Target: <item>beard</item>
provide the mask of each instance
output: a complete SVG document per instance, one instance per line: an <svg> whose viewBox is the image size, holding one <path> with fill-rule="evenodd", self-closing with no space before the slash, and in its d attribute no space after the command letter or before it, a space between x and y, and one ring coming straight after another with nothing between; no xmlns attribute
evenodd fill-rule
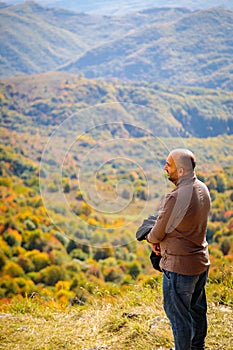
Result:
<svg viewBox="0 0 233 350"><path fill-rule="evenodd" d="M170 181L175 184L177 183L178 179L177 173L174 172L170 174L167 173L168 179Z"/></svg>

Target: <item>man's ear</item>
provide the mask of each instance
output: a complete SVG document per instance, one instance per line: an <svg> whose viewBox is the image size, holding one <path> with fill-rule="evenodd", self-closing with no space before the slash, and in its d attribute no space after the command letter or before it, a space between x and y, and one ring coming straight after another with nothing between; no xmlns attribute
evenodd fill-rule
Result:
<svg viewBox="0 0 233 350"><path fill-rule="evenodd" d="M179 168L178 173L179 177L183 176L184 174L184 169L183 168Z"/></svg>

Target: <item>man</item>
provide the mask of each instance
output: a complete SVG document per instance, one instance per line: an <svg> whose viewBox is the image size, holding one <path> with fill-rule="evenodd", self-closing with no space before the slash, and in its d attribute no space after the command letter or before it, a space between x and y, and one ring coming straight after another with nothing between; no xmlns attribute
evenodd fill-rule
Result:
<svg viewBox="0 0 233 350"><path fill-rule="evenodd" d="M205 346L205 339L207 331L207 307L205 291L205 286L207 279L209 264L208 245L206 239L206 231L208 216L210 209L210 196L206 185L196 178L194 170L196 163L195 158L192 152L186 149L175 149L168 156L164 169L167 173L168 179L174 183L176 187L173 191L166 196L163 206L153 227L146 238L151 245L155 253L162 255L160 266L163 271L163 286L164 308L167 316L171 322L175 345L175 350L203 350Z"/></svg>

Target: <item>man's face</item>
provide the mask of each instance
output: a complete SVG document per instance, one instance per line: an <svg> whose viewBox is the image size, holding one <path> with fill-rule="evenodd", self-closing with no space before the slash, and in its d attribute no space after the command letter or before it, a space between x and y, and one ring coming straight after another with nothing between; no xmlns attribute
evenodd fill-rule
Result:
<svg viewBox="0 0 233 350"><path fill-rule="evenodd" d="M169 155L166 161L166 163L164 167L164 170L167 172L168 178L171 181L175 184L177 183L178 179L178 173L174 159Z"/></svg>

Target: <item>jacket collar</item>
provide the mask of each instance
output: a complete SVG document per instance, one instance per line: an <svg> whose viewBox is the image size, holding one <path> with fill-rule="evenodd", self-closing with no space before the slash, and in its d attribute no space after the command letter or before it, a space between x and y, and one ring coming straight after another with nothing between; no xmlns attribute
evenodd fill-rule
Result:
<svg viewBox="0 0 233 350"><path fill-rule="evenodd" d="M195 181L196 180L196 176L195 173L191 172L193 173L189 174L183 176L179 178L177 183L177 187L180 186L178 187L185 185L190 184L190 183Z"/></svg>

